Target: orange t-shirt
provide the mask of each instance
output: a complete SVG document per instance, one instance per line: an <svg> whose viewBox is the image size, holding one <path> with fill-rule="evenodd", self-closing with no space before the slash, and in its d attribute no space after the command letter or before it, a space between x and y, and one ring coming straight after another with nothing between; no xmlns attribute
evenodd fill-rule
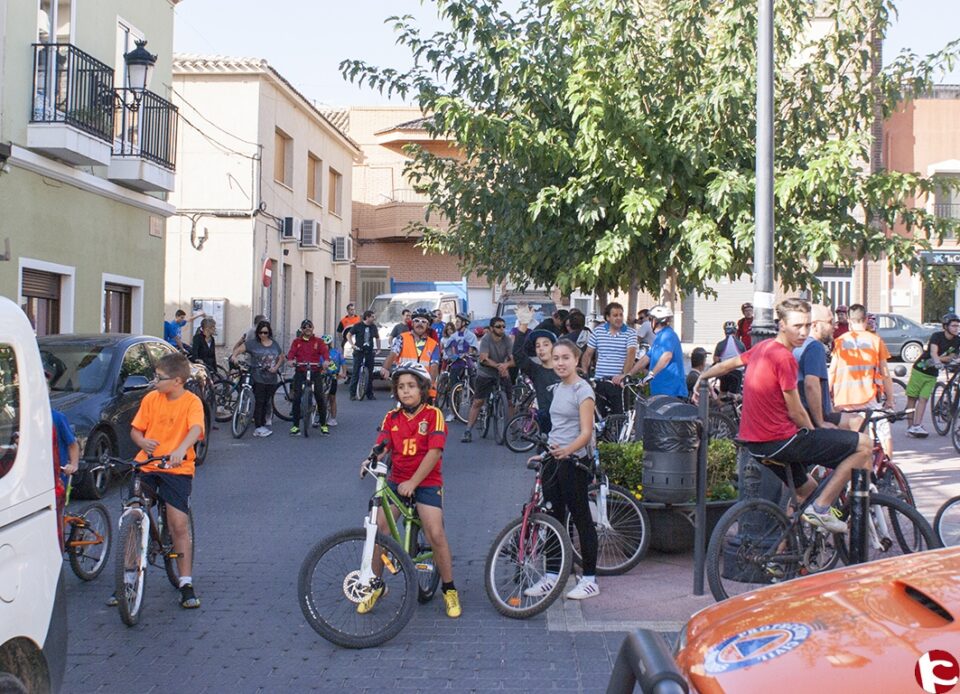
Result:
<svg viewBox="0 0 960 694"><path fill-rule="evenodd" d="M883 340L872 332L850 330L834 340L834 344L829 373L829 380L834 407L838 408L863 406L875 400L883 388L880 376L880 364L890 359L890 354Z"/></svg>
<svg viewBox="0 0 960 694"><path fill-rule="evenodd" d="M161 456L169 454L179 446L186 437L191 427L199 426L201 430L201 438L205 435L203 405L200 399L190 391L186 391L175 401L156 391L152 391L145 396L135 417L132 422L132 427L142 431L146 438L158 441L158 445L154 452L153 456ZM152 463L143 467L141 471L193 476L195 469L194 461L195 453L192 445L188 450L184 460L178 468L160 469L157 463ZM135 458L139 461L146 460L148 456L144 451L140 451Z"/></svg>

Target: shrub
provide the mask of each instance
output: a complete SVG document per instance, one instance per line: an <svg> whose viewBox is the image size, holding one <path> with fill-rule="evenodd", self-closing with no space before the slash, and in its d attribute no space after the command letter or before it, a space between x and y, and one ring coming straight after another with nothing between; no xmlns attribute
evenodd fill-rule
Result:
<svg viewBox="0 0 960 694"><path fill-rule="evenodd" d="M642 497L643 457L643 442L620 443L600 442L598 446L601 464L611 482L628 489L639 501Z"/></svg>
<svg viewBox="0 0 960 694"><path fill-rule="evenodd" d="M737 457L737 448L733 441L726 439L716 439L709 442L707 457L707 499L712 500L729 500L737 498L737 489L734 483L738 472Z"/></svg>

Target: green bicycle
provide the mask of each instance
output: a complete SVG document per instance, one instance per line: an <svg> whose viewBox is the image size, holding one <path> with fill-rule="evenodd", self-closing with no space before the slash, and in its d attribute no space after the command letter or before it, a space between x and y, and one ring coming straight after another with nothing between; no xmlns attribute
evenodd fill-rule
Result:
<svg viewBox="0 0 960 694"><path fill-rule="evenodd" d="M298 582L299 603L307 621L317 633L332 643L349 648L366 648L380 645L396 636L411 618L416 602L425 603L432 599L439 585L440 576L414 504L404 502L387 484L388 462L377 460L385 447L381 445L373 449L364 466L364 477L368 472L376 479L376 487L362 528L344 530L325 537L310 550L301 566ZM384 590L374 609L364 614L359 614L356 607L383 583ZM377 519L379 510L391 506L400 512L396 519L392 513L384 513L390 535L379 533ZM373 568L374 552L378 552L383 566L382 576L378 577Z"/></svg>

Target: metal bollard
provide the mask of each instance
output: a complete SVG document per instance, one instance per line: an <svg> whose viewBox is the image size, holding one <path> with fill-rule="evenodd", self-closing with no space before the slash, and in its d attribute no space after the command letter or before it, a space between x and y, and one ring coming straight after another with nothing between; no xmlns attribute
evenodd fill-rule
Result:
<svg viewBox="0 0 960 694"><path fill-rule="evenodd" d="M861 469L853 469L851 477L851 494L849 536L849 564L857 564L865 561L867 554L867 519L869 500L869 472Z"/></svg>
<svg viewBox="0 0 960 694"><path fill-rule="evenodd" d="M699 412L701 423L701 437L698 458L696 482L696 509L694 535L694 595L699 596L704 594L704 573L707 517L706 503L707 456L709 440L709 384L704 380L700 382L699 403Z"/></svg>
<svg viewBox="0 0 960 694"><path fill-rule="evenodd" d="M689 691L687 683L675 662L667 645L660 634L649 630L639 629L626 636L620 648L608 683L607 694L628 694L633 692L636 685L646 694L685 694Z"/></svg>

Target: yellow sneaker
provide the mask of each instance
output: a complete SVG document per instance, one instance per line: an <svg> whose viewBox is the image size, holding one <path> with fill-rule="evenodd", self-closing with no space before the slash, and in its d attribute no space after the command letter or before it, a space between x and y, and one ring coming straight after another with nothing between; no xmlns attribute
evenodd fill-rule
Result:
<svg viewBox="0 0 960 694"><path fill-rule="evenodd" d="M387 586L380 581L377 581L377 587L365 598L357 605L357 614L365 614L371 611L381 596L385 595L387 591Z"/></svg>
<svg viewBox="0 0 960 694"><path fill-rule="evenodd" d="M443 597L446 611L446 615L450 618L456 618L460 617L462 613L458 594L457 590L450 590L443 593Z"/></svg>

